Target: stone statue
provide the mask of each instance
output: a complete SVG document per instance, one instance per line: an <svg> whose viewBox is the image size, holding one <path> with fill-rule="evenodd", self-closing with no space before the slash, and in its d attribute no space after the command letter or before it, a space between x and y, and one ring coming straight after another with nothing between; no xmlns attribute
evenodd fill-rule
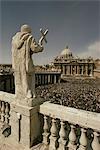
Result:
<svg viewBox="0 0 100 150"><path fill-rule="evenodd" d="M22 25L21 27L21 31L15 34L15 35L12 39L12 67L14 71L15 81L15 93L17 97L18 97L35 98L35 78L34 65L32 59L32 54L35 53L42 52L44 48L43 45L43 40L47 40L45 38L46 33L47 35L48 30L46 30L43 34L43 32L41 29L42 36L39 41L38 44L32 35L31 32L31 28L27 25Z"/></svg>

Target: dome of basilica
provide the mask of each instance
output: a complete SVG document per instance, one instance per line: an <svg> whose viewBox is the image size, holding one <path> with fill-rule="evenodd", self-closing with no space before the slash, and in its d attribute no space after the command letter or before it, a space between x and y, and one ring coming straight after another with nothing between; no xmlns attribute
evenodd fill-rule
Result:
<svg viewBox="0 0 100 150"><path fill-rule="evenodd" d="M69 50L68 46L61 52L60 56L62 57L66 57L67 58L72 57L72 53L70 49Z"/></svg>

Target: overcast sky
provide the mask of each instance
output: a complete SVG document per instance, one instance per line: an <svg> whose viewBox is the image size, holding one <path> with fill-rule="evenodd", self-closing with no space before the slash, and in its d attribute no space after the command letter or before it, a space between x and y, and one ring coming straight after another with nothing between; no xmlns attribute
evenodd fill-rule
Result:
<svg viewBox="0 0 100 150"><path fill-rule="evenodd" d="M13 1L7 0L1 0L0 3L0 58L0 63L11 63L11 39L14 34L20 30L20 26L23 24L28 24L31 26L33 35L37 41L40 37L41 34L39 30L42 27L44 30L48 28L49 30L49 34L48 32L47 39L48 43L43 45L45 48L43 53L34 54L34 55L33 59L35 64L46 64L52 61L53 61L54 57L55 57L60 54L61 51L68 45L71 50L73 54L78 56L83 57L91 56L95 58L100 58L100 1L98 0L83 0L85 1L80 0L76 1L77 0L71 1L73 0L67 1L68 0L62 1L52 1L48 0L42 1L43 0L37 1L31 0L20 0L22 1L16 0L11 0Z"/></svg>

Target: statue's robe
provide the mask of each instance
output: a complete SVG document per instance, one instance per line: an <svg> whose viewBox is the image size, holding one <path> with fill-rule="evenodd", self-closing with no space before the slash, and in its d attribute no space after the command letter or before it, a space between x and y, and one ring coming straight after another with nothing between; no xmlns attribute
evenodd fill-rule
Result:
<svg viewBox="0 0 100 150"><path fill-rule="evenodd" d="M15 94L18 96L22 96L26 97L27 96L29 92L33 95L35 94L35 77L34 66L32 58L32 54L35 53L37 53L43 51L43 47L38 44L35 40L31 34L27 33L18 32L13 38L12 41L12 67L14 71L15 81Z"/></svg>

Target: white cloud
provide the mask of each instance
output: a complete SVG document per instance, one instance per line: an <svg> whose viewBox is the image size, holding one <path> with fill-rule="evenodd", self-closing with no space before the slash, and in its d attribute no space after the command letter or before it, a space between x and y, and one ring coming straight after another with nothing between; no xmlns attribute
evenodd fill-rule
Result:
<svg viewBox="0 0 100 150"><path fill-rule="evenodd" d="M78 55L79 57L83 57L86 58L90 56L94 58L94 59L99 58L100 58L100 41L97 41L89 45L85 48L84 52L83 52Z"/></svg>

